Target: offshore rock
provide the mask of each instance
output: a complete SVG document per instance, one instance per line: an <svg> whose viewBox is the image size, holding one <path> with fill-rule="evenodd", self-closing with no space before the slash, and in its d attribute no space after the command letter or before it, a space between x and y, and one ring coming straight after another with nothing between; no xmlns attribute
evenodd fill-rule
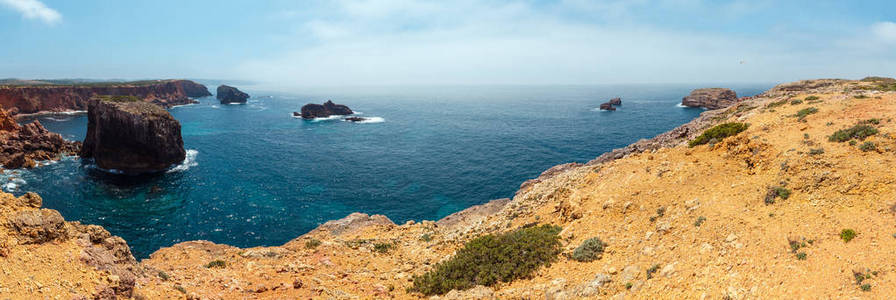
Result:
<svg viewBox="0 0 896 300"><path fill-rule="evenodd" d="M29 168L34 167L39 160L53 160L58 159L63 155L76 154L80 148L80 143L67 141L58 134L50 132L37 121L21 126L16 123L14 119L7 111L0 109L0 164L7 169Z"/></svg>
<svg viewBox="0 0 896 300"><path fill-rule="evenodd" d="M225 85L222 85L217 88L217 94L216 98L223 104L236 103L245 103L250 96L234 87L229 86Z"/></svg>
<svg viewBox="0 0 896 300"><path fill-rule="evenodd" d="M736 93L732 90L723 88L705 88L703 89L697 89L691 92L689 96L684 97L682 100L682 105L690 107L700 107L712 110L723 108L725 108L737 102L738 100Z"/></svg>
<svg viewBox="0 0 896 300"><path fill-rule="evenodd" d="M158 106L128 98L116 98L106 97L91 100L88 109L88 128L81 152L81 158L93 158L100 168L134 174L164 171L173 164L179 163L185 159L185 152L181 135L181 125L166 110Z"/></svg>
<svg viewBox="0 0 896 300"><path fill-rule="evenodd" d="M301 115L303 119L323 118L328 117L334 115L350 115L354 113L350 108L344 105L336 104L329 100L322 105L316 104L308 104L304 105L301 109Z"/></svg>

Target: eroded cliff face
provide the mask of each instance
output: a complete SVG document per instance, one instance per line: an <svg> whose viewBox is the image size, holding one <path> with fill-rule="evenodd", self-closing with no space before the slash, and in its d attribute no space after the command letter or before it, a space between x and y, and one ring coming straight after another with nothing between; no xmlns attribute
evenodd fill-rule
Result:
<svg viewBox="0 0 896 300"><path fill-rule="evenodd" d="M723 108L730 106L738 101L737 95L733 90L722 88L705 88L703 89L697 89L693 91L687 96L682 99L682 105L690 107L700 107L712 110Z"/></svg>
<svg viewBox="0 0 896 300"><path fill-rule="evenodd" d="M14 118L4 110L0 108L0 164L6 169L30 168L35 166L37 161L58 159L65 155L76 155L80 150L81 142L66 141L59 134L50 132L42 126L40 122L36 120L28 124L22 125L17 124Z"/></svg>
<svg viewBox="0 0 896 300"><path fill-rule="evenodd" d="M42 112L56 112L86 110L88 100L95 96L101 95L122 96L134 96L148 102L167 107L186 104L196 103L191 97L201 97L211 95L205 86L188 80L160 80L155 82L149 82L110 84L58 85L4 86L0 86L0 106L8 110L13 114L28 114Z"/></svg>
<svg viewBox="0 0 896 300"><path fill-rule="evenodd" d="M126 173L142 173L164 171L173 164L179 163L185 159L180 123L163 108L146 102L123 100L119 101L96 98L89 101L87 133L80 154L82 158L93 158L98 167L109 170L116 170Z"/></svg>
<svg viewBox="0 0 896 300"><path fill-rule="evenodd" d="M807 82L776 89L726 108L706 112L693 122L586 163L557 166L522 186L513 199L496 200L439 220L393 224L388 218L357 213L326 224L281 246L240 248L203 241L185 242L161 249L140 263L134 294L148 299L180 297L218 299L285 299L421 298L421 294L407 293L414 276L429 271L439 262L449 258L468 241L484 234L504 232L535 223L560 225L563 253L556 262L525 279L441 295L440 299L482 299L671 298L675 299L888 298L896 284L896 230L896 175L891 171L896 164L896 92L877 91L868 82L842 81L828 86ZM711 144L688 147L688 142L715 125L728 122L749 122L747 130ZM568 255L584 241L595 236L608 243L602 258L588 262L573 261ZM36 247L22 260L42 267L61 262L61 252ZM22 262L0 280L36 278L50 279L60 275L25 266ZM852 143L840 139L839 131L858 125L872 126L876 132ZM839 236L845 228L858 233L848 242ZM65 290L49 290L40 295L72 295ZM25 252L20 243L11 250Z"/></svg>

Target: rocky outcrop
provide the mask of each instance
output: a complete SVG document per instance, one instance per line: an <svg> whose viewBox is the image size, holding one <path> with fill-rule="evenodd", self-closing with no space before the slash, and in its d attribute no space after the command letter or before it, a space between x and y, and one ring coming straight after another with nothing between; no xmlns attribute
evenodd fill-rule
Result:
<svg viewBox="0 0 896 300"><path fill-rule="evenodd" d="M621 98L616 97L618 98L613 98L611 99L607 102L600 104L599 108L600 110L604 110L615 111L616 110L615 106L620 106L622 103Z"/></svg>
<svg viewBox="0 0 896 300"><path fill-rule="evenodd" d="M341 219L329 221L319 226L315 229L308 233L308 235L313 235L323 233L328 233L331 235L339 235L349 233L370 226L380 226L391 227L396 225L387 217L382 215L370 215L362 213L353 213Z"/></svg>
<svg viewBox="0 0 896 300"><path fill-rule="evenodd" d="M217 94L216 98L223 104L236 103L245 103L250 96L234 87L229 86L225 85L222 85L217 88Z"/></svg>
<svg viewBox="0 0 896 300"><path fill-rule="evenodd" d="M617 106L623 105L622 104L621 98L616 97L618 98L613 98L606 102L612 105Z"/></svg>
<svg viewBox="0 0 896 300"><path fill-rule="evenodd" d="M77 85L39 85L17 86L0 86L0 106L9 110L13 114L28 114L44 112L57 112L86 110L89 99L99 95L122 96L134 96L146 102L157 104L164 107L187 104L197 102L189 97L199 97L211 95L204 86L188 80L157 80L153 81L127 82L121 83L96 83Z"/></svg>
<svg viewBox="0 0 896 300"><path fill-rule="evenodd" d="M329 100L322 105L316 104L308 104L304 105L301 109L301 117L305 119L323 118L335 115L350 115L354 113L350 108L344 105L336 104Z"/></svg>
<svg viewBox="0 0 896 300"><path fill-rule="evenodd" d="M97 98L91 100L88 107L88 127L81 153L81 158L93 158L100 168L119 171L131 174L163 171L172 165L185 160L185 152L181 135L181 125L166 110L158 106L143 102L124 99Z"/></svg>
<svg viewBox="0 0 896 300"><path fill-rule="evenodd" d="M609 103L601 103L599 107L600 110L604 110L615 111L616 109L614 106Z"/></svg>
<svg viewBox="0 0 896 300"><path fill-rule="evenodd" d="M7 169L29 168L35 166L37 161L58 159L64 155L77 154L80 149L80 143L67 141L58 134L50 132L37 121L21 126L16 123L13 117L4 110L0 109L0 164Z"/></svg>
<svg viewBox="0 0 896 300"><path fill-rule="evenodd" d="M75 298L116 299L133 297L137 279L142 276L142 272L124 240L95 225L83 225L77 222L66 222L57 210L42 209L42 198L31 192L17 198L10 194L0 192L0 264L4 270L15 270L1 275L3 284L0 291L4 296L16 299L34 298L37 294L80 296ZM42 274L30 272L47 272Z"/></svg>
<svg viewBox="0 0 896 300"><path fill-rule="evenodd" d="M736 93L732 90L723 88L706 88L702 89L697 89L691 92L689 96L684 97L682 100L682 105L689 107L700 107L713 110L727 107L737 102L738 100Z"/></svg>

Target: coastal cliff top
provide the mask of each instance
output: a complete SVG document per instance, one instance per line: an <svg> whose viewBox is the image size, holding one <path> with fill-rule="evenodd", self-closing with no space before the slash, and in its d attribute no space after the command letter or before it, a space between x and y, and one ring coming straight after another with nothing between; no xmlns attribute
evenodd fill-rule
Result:
<svg viewBox="0 0 896 300"><path fill-rule="evenodd" d="M67 79L45 80L6 79L0 79L0 87L105 87L128 86L147 86L172 82L182 81L186 79L168 79L150 80L128 81L97 81L89 80Z"/></svg>
<svg viewBox="0 0 896 300"><path fill-rule="evenodd" d="M240 248L203 241L192 241L162 248L140 263L134 294L150 299L182 296L215 299L276 298L413 298L430 296L409 291L420 277L453 257L474 238L547 224L559 226L559 252L554 261L519 279L438 295L438 299L582 298L763 298L886 298L896 279L896 179L896 135L896 84L877 79L860 81L822 80L785 84L726 108L706 112L692 122L658 136L603 155L588 164L563 164L524 184L511 200L504 199L466 210L438 222L428 221L393 224L388 218L357 213L325 225L281 246ZM39 288L27 280L29 273L45 274L57 260L33 260L35 267L6 276L20 287ZM576 249L595 237L602 241L599 254L584 260ZM78 249L67 243L59 249ZM513 263L506 272L524 265ZM47 250L36 247L33 256ZM107 283L107 277L92 277Z"/></svg>

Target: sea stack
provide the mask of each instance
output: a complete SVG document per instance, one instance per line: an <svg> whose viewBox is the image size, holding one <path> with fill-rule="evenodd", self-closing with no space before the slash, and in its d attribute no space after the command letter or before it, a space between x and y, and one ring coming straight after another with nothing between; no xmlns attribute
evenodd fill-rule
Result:
<svg viewBox="0 0 896 300"><path fill-rule="evenodd" d="M738 100L736 93L732 90L724 88L704 88L702 89L697 89L691 92L689 96L683 97L681 105L689 107L702 107L711 110L725 108L737 102Z"/></svg>
<svg viewBox="0 0 896 300"><path fill-rule="evenodd" d="M77 154L82 143L67 141L58 134L51 132L44 128L40 122L36 120L30 124L19 125L6 110L0 109L0 163L6 169L30 168L36 166L36 161L45 160L54 160L59 158L63 155Z"/></svg>
<svg viewBox="0 0 896 300"><path fill-rule="evenodd" d="M185 158L180 124L163 107L141 101L136 97L116 96L105 96L92 98L88 104L88 120L87 133L81 151L81 158L93 158L99 168L110 170L116 170L126 174L150 173L164 171L174 164L182 162Z"/></svg>
<svg viewBox="0 0 896 300"><path fill-rule="evenodd" d="M301 109L301 117L305 119L323 118L335 115L350 115L354 113L350 108L344 105L336 104L329 100L322 105L318 104L308 104L304 105Z"/></svg>
<svg viewBox="0 0 896 300"><path fill-rule="evenodd" d="M240 103L245 103L250 96L234 87L229 86L225 85L222 85L217 88L217 94L216 98L220 101L221 104Z"/></svg>
<svg viewBox="0 0 896 300"><path fill-rule="evenodd" d="M615 106L620 106L622 103L621 98L616 97L618 98L613 98L608 101L609 102L602 103L599 107L600 111L601 110L615 111L616 110Z"/></svg>

